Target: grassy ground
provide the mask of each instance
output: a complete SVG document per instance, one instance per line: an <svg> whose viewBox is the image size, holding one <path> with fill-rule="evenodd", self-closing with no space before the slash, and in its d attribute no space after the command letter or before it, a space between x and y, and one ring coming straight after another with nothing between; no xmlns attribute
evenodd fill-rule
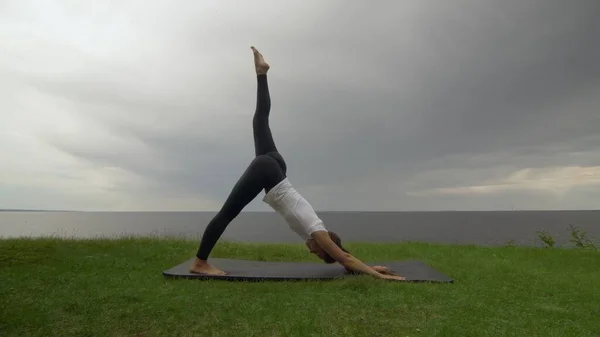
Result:
<svg viewBox="0 0 600 337"><path fill-rule="evenodd" d="M331 281L240 283L221 281L175 280L162 278L161 271L190 258L198 245L193 241L153 239L87 240L79 241L50 239L17 239L0 241L0 336L345 336L558 336L596 336L600 328L600 252L587 249L554 249L511 247L485 248L481 247L421 244L374 245L370 244L347 244L348 248L363 260L419 259L454 278L456 284L421 284L381 281L362 275L349 280ZM266 245L219 243L213 256L256 259L317 261L300 245Z"/></svg>

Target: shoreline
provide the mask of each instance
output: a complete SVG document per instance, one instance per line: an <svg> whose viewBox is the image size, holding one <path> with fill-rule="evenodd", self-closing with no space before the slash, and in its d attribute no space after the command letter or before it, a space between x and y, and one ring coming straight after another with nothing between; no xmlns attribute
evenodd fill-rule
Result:
<svg viewBox="0 0 600 337"><path fill-rule="evenodd" d="M444 212L330 212L318 213L328 229L339 234L344 242L388 243L407 242L423 242L447 244L470 244L486 246L500 246L510 244L521 246L541 246L540 234L553 238L559 246L568 245L572 237L571 225L586 233L588 238L594 241L600 241L600 211L547 211L465 212L460 211ZM90 238L101 237L134 236L182 237L198 241L214 212L0 212L0 238L50 236ZM242 212L227 228L221 239L239 242L268 243L297 243L301 241L287 226L277 213L271 212Z"/></svg>

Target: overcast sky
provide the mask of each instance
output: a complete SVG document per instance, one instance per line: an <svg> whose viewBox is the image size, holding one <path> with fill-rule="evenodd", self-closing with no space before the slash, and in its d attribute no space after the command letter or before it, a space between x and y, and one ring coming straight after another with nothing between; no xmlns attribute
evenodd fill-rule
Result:
<svg viewBox="0 0 600 337"><path fill-rule="evenodd" d="M256 96L256 82L250 45L257 46L271 65L269 80L272 100L271 125L277 146L286 160L291 182L316 210L428 210L597 209L600 196L600 2L596 0L410 1L229 1L46 1L0 0L0 208L99 210L217 210L254 155L251 125ZM268 210L260 194L246 210Z"/></svg>

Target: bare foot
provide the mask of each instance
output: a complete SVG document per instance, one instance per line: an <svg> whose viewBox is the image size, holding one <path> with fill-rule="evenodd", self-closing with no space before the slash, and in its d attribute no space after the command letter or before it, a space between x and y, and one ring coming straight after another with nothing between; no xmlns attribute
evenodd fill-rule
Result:
<svg viewBox="0 0 600 337"><path fill-rule="evenodd" d="M214 267L210 265L205 261L199 260L201 259L196 258L190 267L190 272L193 273L212 275L226 275L226 272L225 272Z"/></svg>
<svg viewBox="0 0 600 337"><path fill-rule="evenodd" d="M265 62L263 56L256 48L252 46L251 48L253 52L254 56L254 61L257 75L266 74L270 67L268 63Z"/></svg>

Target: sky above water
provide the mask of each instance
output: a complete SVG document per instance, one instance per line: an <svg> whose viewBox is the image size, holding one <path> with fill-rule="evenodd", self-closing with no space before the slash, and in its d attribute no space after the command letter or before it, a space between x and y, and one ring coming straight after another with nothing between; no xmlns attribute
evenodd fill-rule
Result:
<svg viewBox="0 0 600 337"><path fill-rule="evenodd" d="M287 163L289 180L316 210L357 211L552 209L596 209L600 196L600 2L595 0L409 1L350 2L346 1L54 1L0 0L0 208L58 209L123 211L130 210L218 210L254 155L251 122L256 100L256 82L250 46L255 45L270 63L269 80L272 103L270 123L277 146ZM268 210L261 193L245 210Z"/></svg>

